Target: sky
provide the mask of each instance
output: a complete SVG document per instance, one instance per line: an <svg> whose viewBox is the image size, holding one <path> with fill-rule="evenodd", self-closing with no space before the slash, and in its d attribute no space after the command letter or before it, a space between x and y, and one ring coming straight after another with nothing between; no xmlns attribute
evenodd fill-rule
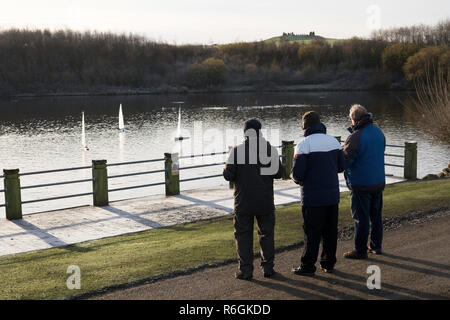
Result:
<svg viewBox="0 0 450 320"><path fill-rule="evenodd" d="M0 0L0 30L9 28L50 29L70 29L80 31L92 30L137 34L152 40L176 44L206 44L261 40L281 35L284 31L302 34L312 31L319 35L331 38L348 38L353 36L366 37L375 29L423 24L434 25L440 21L450 17L450 0L375 0L371 1L363 0L315 0L311 1L291 0L229 0L225 1L205 0L192 0L188 1L172 0L147 1L141 0L78 0L74 1L62 0L42 0L38 1L22 0Z"/></svg>

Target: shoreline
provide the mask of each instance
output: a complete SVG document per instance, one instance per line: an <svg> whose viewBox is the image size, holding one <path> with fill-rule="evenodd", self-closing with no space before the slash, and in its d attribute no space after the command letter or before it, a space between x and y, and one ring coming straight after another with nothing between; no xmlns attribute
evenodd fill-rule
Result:
<svg viewBox="0 0 450 320"><path fill-rule="evenodd" d="M117 96L123 96L168 95L172 94L177 95L202 94L220 94L243 93L280 93L287 92L291 93L296 92L414 92L414 89L400 88L383 88L346 86L341 87L330 84L313 84L309 85L303 85L281 86L265 87L245 86L221 88L199 89L188 89L184 87L177 87L149 89L108 89L91 91L79 91L47 92L23 93L6 96L0 96L0 100L12 100L32 98L55 97L72 97Z"/></svg>

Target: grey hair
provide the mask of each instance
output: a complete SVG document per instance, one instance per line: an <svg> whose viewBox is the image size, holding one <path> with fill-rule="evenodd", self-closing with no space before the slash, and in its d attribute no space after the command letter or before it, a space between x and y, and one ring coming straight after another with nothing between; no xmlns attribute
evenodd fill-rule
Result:
<svg viewBox="0 0 450 320"><path fill-rule="evenodd" d="M350 114L350 118L354 119L356 122L360 120L364 115L368 114L368 112L366 108L359 104L355 104L351 106L349 116Z"/></svg>

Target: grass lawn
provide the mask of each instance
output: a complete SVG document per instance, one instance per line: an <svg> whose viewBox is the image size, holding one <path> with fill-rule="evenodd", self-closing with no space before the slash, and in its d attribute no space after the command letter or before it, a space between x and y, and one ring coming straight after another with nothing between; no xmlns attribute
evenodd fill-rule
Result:
<svg viewBox="0 0 450 320"><path fill-rule="evenodd" d="M136 281L155 276L206 264L220 262L236 257L232 221L232 217L225 217L212 220L146 231L140 233L87 242L65 247L0 257L0 299L65 299L109 286ZM389 217L433 210L450 206L450 178L441 180L403 183L387 186L384 196L384 216ZM302 222L299 203L277 208L275 237L276 247L291 245L303 240ZM65 281L70 275L65 272L70 265L78 265L81 270L81 290L68 290ZM353 223L350 214L348 193L343 193L341 198L339 226L349 226ZM255 253L258 249L257 240L255 242Z"/></svg>

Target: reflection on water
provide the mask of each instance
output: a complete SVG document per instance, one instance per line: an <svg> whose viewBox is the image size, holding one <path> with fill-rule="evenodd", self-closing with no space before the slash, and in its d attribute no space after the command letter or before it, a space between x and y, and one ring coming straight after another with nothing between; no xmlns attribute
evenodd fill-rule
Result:
<svg viewBox="0 0 450 320"><path fill-rule="evenodd" d="M80 97L21 99L16 102L0 101L0 169L18 168L23 172L90 165L92 160L106 159L110 163L157 158L163 158L165 152L179 152L186 154L224 151L242 139L242 127L245 120L254 117L261 119L266 130L265 135L274 145L280 145L282 140L293 140L297 142L303 137L300 127L301 115L308 110L314 110L320 113L329 133L344 138L348 135L346 129L350 124L348 117L348 108L353 102L365 105L374 115L375 122L383 129L389 144L402 144L406 141L413 140L418 142L418 176L440 171L450 161L450 146L434 140L423 132L420 121L414 118L402 104L409 96L404 93L324 92L316 93L262 93L136 96L116 97ZM23 190L22 197L23 201L68 194L91 192L92 186L90 182L72 185ZM91 177L91 169L77 171L21 177L22 186L59 181L85 179ZM23 212L27 213L78 205L91 204L91 197L23 205ZM109 180L109 188L115 188L163 181L164 175L160 173ZM164 193L164 186L110 193L110 201ZM163 162L107 168L109 175L163 169ZM221 178L181 183L181 189L227 185ZM218 166L182 171L181 178L220 173L222 167ZM81 132L81 111L85 111L86 137L90 150L82 151L80 146ZM191 137L181 143L175 142L178 118L178 108L182 105L182 135ZM118 130L118 107L122 102L126 133ZM220 162L224 160L224 155L203 159L209 162ZM201 159L183 159L181 165L200 163ZM402 176L402 169L389 167L387 172ZM387 162L401 164L401 158L388 158ZM401 149L391 149L388 153L401 153ZM3 193L0 197L0 203L4 202Z"/></svg>
<svg viewBox="0 0 450 320"><path fill-rule="evenodd" d="M120 133L119 131L119 160L120 162L124 162L125 160L125 140L125 132L121 131Z"/></svg>

